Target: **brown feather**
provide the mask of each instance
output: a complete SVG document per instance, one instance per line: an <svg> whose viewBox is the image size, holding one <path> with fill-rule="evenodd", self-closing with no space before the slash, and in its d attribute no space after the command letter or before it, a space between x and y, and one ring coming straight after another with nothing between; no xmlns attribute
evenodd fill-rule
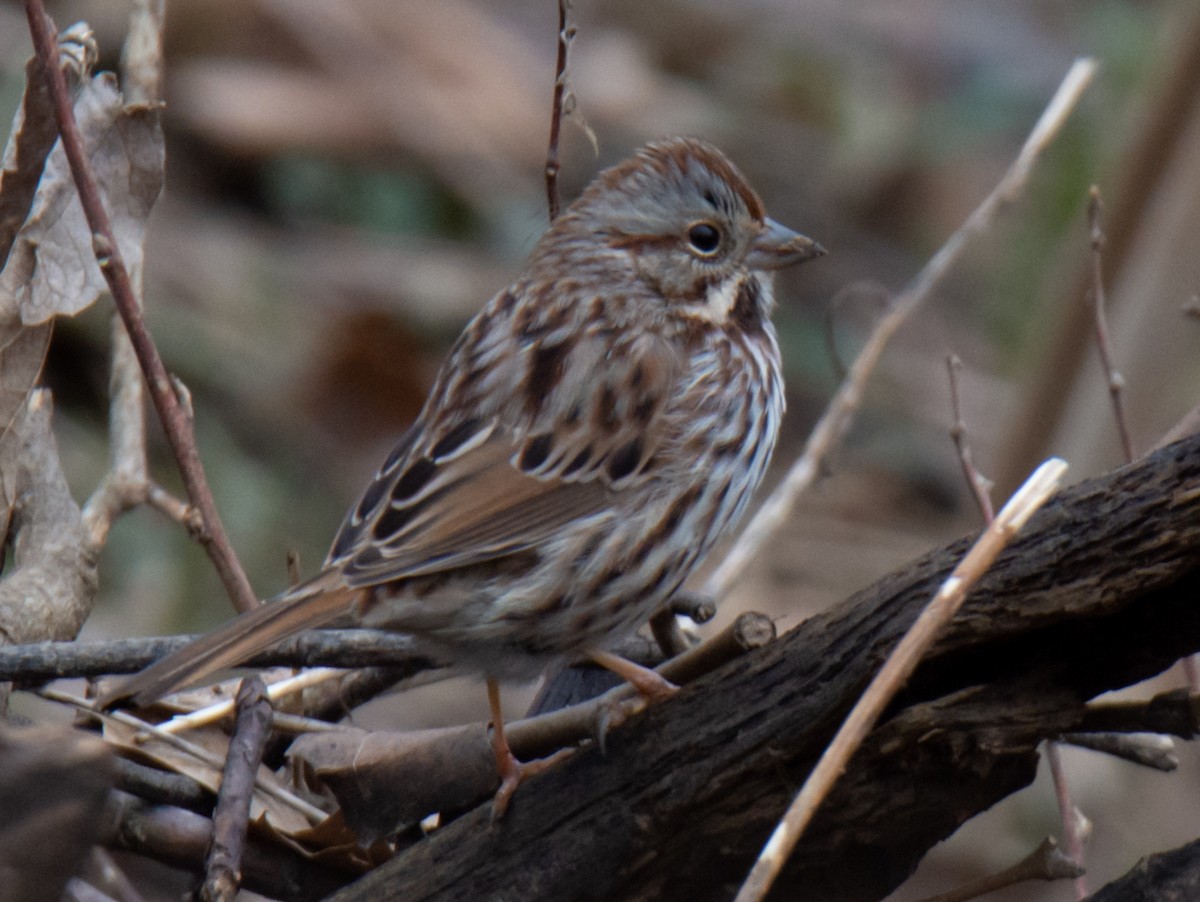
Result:
<svg viewBox="0 0 1200 902"><path fill-rule="evenodd" d="M344 613L363 590L342 586L329 586L327 576L290 590L275 600L265 602L256 609L245 613L146 669L124 680L97 700L98 707L105 709L130 698L138 705L147 704L169 693L200 681L219 671L236 665L257 653L307 629L323 625Z"/></svg>

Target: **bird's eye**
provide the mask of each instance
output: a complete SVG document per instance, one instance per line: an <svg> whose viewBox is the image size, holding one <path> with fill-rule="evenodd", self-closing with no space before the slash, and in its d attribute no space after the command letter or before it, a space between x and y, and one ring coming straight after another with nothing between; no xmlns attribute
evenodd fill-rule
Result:
<svg viewBox="0 0 1200 902"><path fill-rule="evenodd" d="M714 255L720 247L721 239L721 232L713 225L707 222L695 223L690 227L687 234L688 240L693 249L702 256L708 257Z"/></svg>

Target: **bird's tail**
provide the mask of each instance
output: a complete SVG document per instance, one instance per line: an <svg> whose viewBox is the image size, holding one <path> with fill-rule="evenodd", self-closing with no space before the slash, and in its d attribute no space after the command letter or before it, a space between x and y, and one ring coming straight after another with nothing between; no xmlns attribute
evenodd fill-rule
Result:
<svg viewBox="0 0 1200 902"><path fill-rule="evenodd" d="M329 584L328 575L321 575L290 590L229 622L123 681L98 698L97 707L106 709L129 699L139 705L149 704L165 695L199 681L223 669L235 666L257 653L305 630L326 624L348 611L355 599L364 589Z"/></svg>

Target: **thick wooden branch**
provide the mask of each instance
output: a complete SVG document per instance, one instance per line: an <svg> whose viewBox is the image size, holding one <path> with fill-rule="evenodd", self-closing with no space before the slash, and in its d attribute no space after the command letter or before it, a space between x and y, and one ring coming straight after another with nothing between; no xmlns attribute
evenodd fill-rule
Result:
<svg viewBox="0 0 1200 902"><path fill-rule="evenodd" d="M1142 680L1200 645L1200 437L1193 436L1133 465L1075 486L1050 502L995 564L891 712L856 758L781 877L774 898L789 898L801 886L805 899L878 899L904 879L925 851L966 819L1033 780L1038 741L1086 726L1084 701L1100 692ZM608 756L586 751L520 789L505 820L491 825L483 809L465 816L339 893L337 900L482 898L502 893L525 899L602 898L731 898L768 832L859 691L968 544L966 538L927 556L792 631L772 646L733 662L608 736Z"/></svg>

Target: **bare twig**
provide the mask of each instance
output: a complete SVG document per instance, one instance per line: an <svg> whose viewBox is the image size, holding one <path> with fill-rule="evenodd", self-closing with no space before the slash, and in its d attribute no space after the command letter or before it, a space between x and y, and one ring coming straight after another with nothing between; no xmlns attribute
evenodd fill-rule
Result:
<svg viewBox="0 0 1200 902"><path fill-rule="evenodd" d="M123 758L116 758L116 788L153 803L183 808L205 815L211 813L213 806L213 795L209 790L192 778L183 774L173 773Z"/></svg>
<svg viewBox="0 0 1200 902"><path fill-rule="evenodd" d="M1088 216L1092 264L1092 294L1094 306L1094 324L1097 346L1105 373L1114 415L1126 463L1132 462L1136 456L1127 423L1122 400L1124 378L1114 365L1105 312L1106 301L1103 280L1103 249L1105 238L1102 226L1103 204L1098 186L1092 185L1089 191Z"/></svg>
<svg viewBox="0 0 1200 902"><path fill-rule="evenodd" d="M952 891L925 898L920 902L966 902L997 890L1031 880L1053 881L1078 877L1082 874L1082 869L1066 857L1058 848L1053 838L1047 837L1033 852L1012 866L999 872L961 886Z"/></svg>
<svg viewBox="0 0 1200 902"><path fill-rule="evenodd" d="M112 366L110 378L109 438L110 469L84 506L83 515L91 548L97 553L103 546L113 523L120 514L146 501L148 496L148 475L144 405L144 385L136 357L126 331L118 319L114 317L112 332Z"/></svg>
<svg viewBox="0 0 1200 902"><path fill-rule="evenodd" d="M1031 132L1019 154L995 188L921 270L878 323L809 438L801 456L792 465L779 487L768 497L733 546L703 586L705 594L721 599L787 517L798 499L821 471L822 463L846 431L860 405L866 384L891 336L931 294L958 259L970 239L989 228L999 211L1019 196L1037 159L1057 134L1094 75L1096 64L1090 58L1076 60Z"/></svg>
<svg viewBox="0 0 1200 902"><path fill-rule="evenodd" d="M569 0L558 0L558 12L559 16L555 78L552 99L552 111L545 172L545 178L549 216L551 223L557 218L560 208L557 180L560 169L559 152L560 134L566 88L569 45L575 34L574 26L568 26Z"/></svg>
<svg viewBox="0 0 1200 902"><path fill-rule="evenodd" d="M0 679L30 684L66 677L86 677L135 672L198 639L194 634L166 637L66 642L41 642L24 645L0 646ZM441 666L420 650L411 636L380 630L315 630L292 638L247 660L245 667L283 666L392 667L404 675Z"/></svg>
<svg viewBox="0 0 1200 902"><path fill-rule="evenodd" d="M1189 741L1200 734L1200 695L1192 694L1183 688L1159 694L1148 700L1138 700L1095 702L1087 706L1085 719L1078 729L1089 733L1102 732L1146 733L1170 734Z"/></svg>
<svg viewBox="0 0 1200 902"><path fill-rule="evenodd" d="M1074 804L1071 797L1063 768L1058 743L1048 742L1046 748L1046 757L1050 767L1064 833L1065 853L1069 860L1079 866L1081 872L1075 879L1076 899L1083 900L1088 896L1086 878L1083 873L1084 849L1087 834L1090 833L1090 822Z"/></svg>
<svg viewBox="0 0 1200 902"><path fill-rule="evenodd" d="M233 710L240 703L232 699L227 699L183 715L179 715L158 725L158 729L161 733L176 734L192 729L197 729L219 721ZM344 670L329 668L312 668L304 671L296 676L274 682L263 688L264 698L274 701L343 675Z"/></svg>
<svg viewBox="0 0 1200 902"><path fill-rule="evenodd" d="M218 516L196 447L192 421L181 405L162 360L146 328L128 270L125 265L77 127L62 70L55 64L57 57L55 31L40 0L24 0L33 46L42 63L53 102L63 145L89 226L92 230L95 255L126 328L193 505L200 511L206 529L200 539L237 610L244 611L255 608L259 602L235 555Z"/></svg>
<svg viewBox="0 0 1200 902"><path fill-rule="evenodd" d="M962 417L956 372L963 366L957 355L951 354L947 358L947 363L954 420L951 435L957 449L964 476L974 496L986 523L990 523L994 516L990 492L991 482L980 475L973 462L970 446L965 437L965 423ZM1047 744L1047 756L1051 761L1051 773L1059 809L1064 841L1068 850L1079 850L1079 856L1072 855L1072 860L1078 865L1077 890L1083 874L1082 839L1078 833L1079 820L1065 772L1061 765L1056 744L1051 742Z"/></svg>
<svg viewBox="0 0 1200 902"><path fill-rule="evenodd" d="M956 354L950 353L946 358L949 380L953 419L950 434L957 450L964 476L983 517L985 523L990 523L994 516L994 509L990 494L993 482L982 476L974 464L971 449L966 440L966 425L962 414L957 377L958 372L962 367L962 362Z"/></svg>
<svg viewBox="0 0 1200 902"><path fill-rule="evenodd" d="M1059 738L1061 743L1103 753L1162 772L1172 772L1178 768L1179 760L1175 752L1175 744L1170 737L1155 733L1128 734L1118 733L1070 733Z"/></svg>
<svg viewBox="0 0 1200 902"><path fill-rule="evenodd" d="M904 635L834 736L771 836L736 897L734 902L755 902L764 898L808 823L888 703L908 679L923 654L959 608L967 593L1032 515L1056 489L1066 467L1065 461L1050 457L1022 485L976 541Z"/></svg>
<svg viewBox="0 0 1200 902"><path fill-rule="evenodd" d="M241 879L241 866L256 773L261 763L267 739L271 729L272 710L262 682L256 677L243 679L237 694L236 703L238 711L235 729L230 741L216 807L213 814L213 834L206 858L206 877L200 892L202 902L232 902L238 891Z"/></svg>

